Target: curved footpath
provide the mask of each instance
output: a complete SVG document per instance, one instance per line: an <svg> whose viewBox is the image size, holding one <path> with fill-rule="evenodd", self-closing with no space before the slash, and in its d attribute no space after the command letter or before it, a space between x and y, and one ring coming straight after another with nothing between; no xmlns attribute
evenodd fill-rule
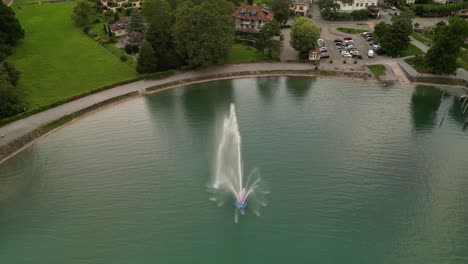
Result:
<svg viewBox="0 0 468 264"><path fill-rule="evenodd" d="M0 140L0 147L6 145L14 140L31 132L42 125L46 124L65 116L107 100L133 92L139 92L145 89L152 87L190 79L243 72L268 71L287 71L314 70L313 66L309 64L291 63L253 63L251 64L235 64L218 66L203 70L183 72L163 79L155 80L143 80L119 86L96 93L61 105L13 122L6 125L0 128L0 135L3 136Z"/></svg>

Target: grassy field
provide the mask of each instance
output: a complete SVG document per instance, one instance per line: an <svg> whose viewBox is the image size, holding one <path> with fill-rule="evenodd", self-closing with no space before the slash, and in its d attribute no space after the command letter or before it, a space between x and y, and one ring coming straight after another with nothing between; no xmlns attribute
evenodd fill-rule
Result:
<svg viewBox="0 0 468 264"><path fill-rule="evenodd" d="M252 47L240 44L234 44L229 54L229 56L226 62L227 63L246 62L263 61L265 60L262 54L258 53L256 49Z"/></svg>
<svg viewBox="0 0 468 264"><path fill-rule="evenodd" d="M379 77L386 74L386 67L383 65L372 65L368 66L369 70L373 73L376 78L380 78Z"/></svg>
<svg viewBox="0 0 468 264"><path fill-rule="evenodd" d="M20 88L24 94L30 109L32 109L74 96L100 86L136 77L136 72L122 62L114 55L83 33L81 29L74 26L71 20L71 15L74 3L32 5L12 5L26 33L26 39L14 51L13 55L8 58L23 73L20 82Z"/></svg>
<svg viewBox="0 0 468 264"><path fill-rule="evenodd" d="M338 27L337 30L344 33L353 34L358 34L366 32L368 32L368 30L364 30L348 28Z"/></svg>

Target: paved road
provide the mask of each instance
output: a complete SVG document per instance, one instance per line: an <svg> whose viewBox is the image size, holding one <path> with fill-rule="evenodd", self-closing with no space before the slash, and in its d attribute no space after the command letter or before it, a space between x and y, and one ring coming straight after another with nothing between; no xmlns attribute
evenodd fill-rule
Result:
<svg viewBox="0 0 468 264"><path fill-rule="evenodd" d="M167 78L159 80L144 80L120 86L87 96L39 113L6 125L0 128L0 135L6 135L0 139L0 146L4 145L32 131L42 125L58 119L64 116L88 107L100 102L122 95L132 92L137 91L155 86L182 80L187 79L206 76L239 72L254 71L285 70L310 70L314 68L311 64L292 63L254 63L250 64L238 64L224 65L202 70L179 73ZM329 69L333 70L333 65L326 65L325 69ZM342 70L341 68L334 70Z"/></svg>
<svg viewBox="0 0 468 264"><path fill-rule="evenodd" d="M410 43L414 45L420 49L425 53L427 53L427 51L428 51L430 47L423 43L415 39L411 36L410 37Z"/></svg>

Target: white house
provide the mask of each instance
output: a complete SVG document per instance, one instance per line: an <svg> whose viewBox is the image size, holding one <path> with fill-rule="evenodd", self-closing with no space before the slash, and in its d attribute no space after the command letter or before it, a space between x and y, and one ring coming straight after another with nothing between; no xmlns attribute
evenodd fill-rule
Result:
<svg viewBox="0 0 468 264"><path fill-rule="evenodd" d="M294 11L295 14L300 14L305 16L310 8L313 0L292 0L290 4L290 10Z"/></svg>
<svg viewBox="0 0 468 264"><path fill-rule="evenodd" d="M411 5L411 4L415 4L415 0L406 0L406 4Z"/></svg>
<svg viewBox="0 0 468 264"><path fill-rule="evenodd" d="M340 1L336 1L336 3L340 5L339 6L340 11L350 12L354 10L368 9L366 8L369 6L377 6L378 2L378 0L342 0Z"/></svg>

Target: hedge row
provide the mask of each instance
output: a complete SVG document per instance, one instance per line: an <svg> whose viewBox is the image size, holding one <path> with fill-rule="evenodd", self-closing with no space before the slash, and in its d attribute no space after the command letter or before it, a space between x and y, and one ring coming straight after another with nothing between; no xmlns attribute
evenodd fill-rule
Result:
<svg viewBox="0 0 468 264"><path fill-rule="evenodd" d="M102 86L95 89L90 90L80 94L78 94L70 98L60 100L48 105L43 106L38 108L32 109L17 115L13 116L0 120L0 126L2 126L12 122L32 115L49 109L68 102L76 100L80 98L118 86L145 79L159 79L167 77L173 75L175 71L163 71L165 72L160 72L140 75L135 78L129 79L112 84Z"/></svg>
<svg viewBox="0 0 468 264"><path fill-rule="evenodd" d="M451 14L452 11L459 11L459 10L468 8L468 2L458 2L458 3L442 5L434 4L417 4L412 7L413 11L414 11L415 15L423 17L440 17L452 15Z"/></svg>
<svg viewBox="0 0 468 264"><path fill-rule="evenodd" d="M333 20L365 20L369 17L370 13L367 9L364 9L360 10L355 10L349 13L343 12L337 12L332 15L330 19Z"/></svg>

